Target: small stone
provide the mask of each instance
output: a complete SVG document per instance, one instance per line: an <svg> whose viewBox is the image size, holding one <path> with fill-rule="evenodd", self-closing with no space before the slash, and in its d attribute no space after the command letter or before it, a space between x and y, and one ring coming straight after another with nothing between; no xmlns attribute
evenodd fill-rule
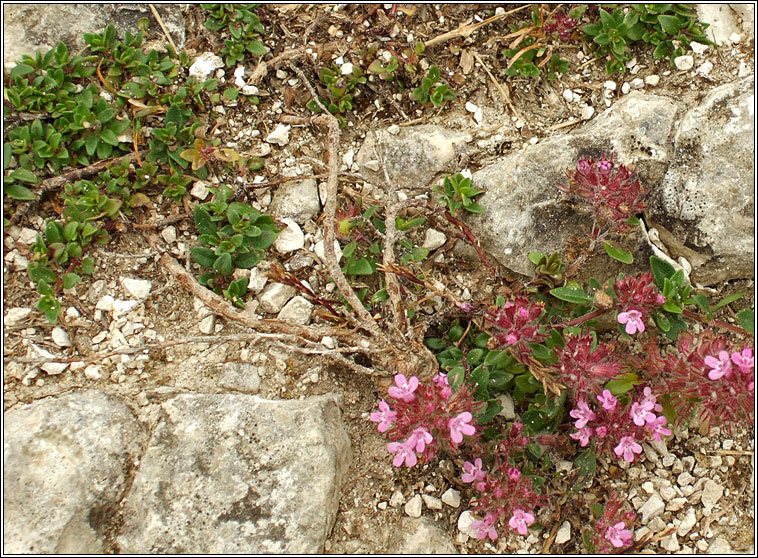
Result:
<svg viewBox="0 0 758 558"><path fill-rule="evenodd" d="M96 310L109 311L113 311L114 298L109 295L105 295L99 299L95 307Z"/></svg>
<svg viewBox="0 0 758 558"><path fill-rule="evenodd" d="M683 537L689 533L689 532L696 523L696 514L694 509L690 508L685 515L685 516L681 521L678 527L676 532L678 536Z"/></svg>
<svg viewBox="0 0 758 558"><path fill-rule="evenodd" d="M120 280L122 288L133 297L139 300L143 300L148 297L151 289L151 282L148 280L127 278L121 277Z"/></svg>
<svg viewBox="0 0 758 558"><path fill-rule="evenodd" d="M570 89L565 89L562 94L563 98L568 102L572 102L574 98L574 94L572 90Z"/></svg>
<svg viewBox="0 0 758 558"><path fill-rule="evenodd" d="M674 498L677 494L676 489L670 486L662 486L660 489L660 494L664 501L669 501Z"/></svg>
<svg viewBox="0 0 758 558"><path fill-rule="evenodd" d="M36 240L38 233L37 231L29 228L22 228L18 235L18 240L22 243L28 245L32 245Z"/></svg>
<svg viewBox="0 0 758 558"><path fill-rule="evenodd" d="M352 63L346 62L340 66L340 71L342 75L348 75L353 73L354 68Z"/></svg>
<svg viewBox="0 0 758 558"><path fill-rule="evenodd" d="M476 521L476 517L471 513L473 512L467 510L467 511L462 512L458 519L457 523L457 527L460 532L471 537L477 537L477 531L471 528L472 523Z"/></svg>
<svg viewBox="0 0 758 558"><path fill-rule="evenodd" d="M586 105L582 107L581 112L581 118L584 120L588 120L594 115L595 111L594 107L593 107L589 105Z"/></svg>
<svg viewBox="0 0 758 558"><path fill-rule="evenodd" d="M652 482L649 481L644 483L641 486L644 491L649 494L653 494L655 492L655 488Z"/></svg>
<svg viewBox="0 0 758 558"><path fill-rule="evenodd" d="M135 402L142 407L149 405L149 400L147 394L143 391L142 391L135 396Z"/></svg>
<svg viewBox="0 0 758 558"><path fill-rule="evenodd" d="M315 244L314 249L315 253L322 262L326 262L325 251L325 245L323 240L322 240ZM338 241L335 238L334 242L335 256L338 263L341 259L342 255L342 251Z"/></svg>
<svg viewBox="0 0 758 558"><path fill-rule="evenodd" d="M674 59L674 63L677 69L685 71L693 68L694 64L694 60L693 56L689 55L682 55Z"/></svg>
<svg viewBox="0 0 758 558"><path fill-rule="evenodd" d="M68 307L65 314L68 318L74 319L79 318L81 315L78 310L74 307Z"/></svg>
<svg viewBox="0 0 758 558"><path fill-rule="evenodd" d="M685 471L678 475L677 480L677 484L682 487L687 486L693 482L694 478L691 474Z"/></svg>
<svg viewBox="0 0 758 558"><path fill-rule="evenodd" d="M264 140L269 143L273 143L282 146L286 146L289 142L290 125L279 124Z"/></svg>
<svg viewBox="0 0 758 558"><path fill-rule="evenodd" d="M682 458L682 463L684 467L685 471L692 471L695 465L695 459L693 456L689 455Z"/></svg>
<svg viewBox="0 0 758 558"><path fill-rule="evenodd" d="M461 500L460 497L460 492L450 487L448 490L444 492L441 498L442 502L453 508L459 508Z"/></svg>
<svg viewBox="0 0 758 558"><path fill-rule="evenodd" d="M51 333L51 337L54 343L60 347L71 347L71 342L68 333L61 327L55 327Z"/></svg>
<svg viewBox="0 0 758 558"><path fill-rule="evenodd" d="M345 165L349 168L353 165L355 156L355 153L353 149L350 149L344 154L342 158Z"/></svg>
<svg viewBox="0 0 758 558"><path fill-rule="evenodd" d="M699 75L707 76L713 68L713 64L710 61L706 61L696 69L696 73L701 74Z"/></svg>
<svg viewBox="0 0 758 558"><path fill-rule="evenodd" d="M630 92L631 88L630 84L628 82L624 82L622 85L621 90L622 94L627 94Z"/></svg>
<svg viewBox="0 0 758 558"><path fill-rule="evenodd" d="M258 367L246 362L226 362L223 367L223 371L219 380L220 386L243 393L253 394L257 394L260 389L261 380Z"/></svg>
<svg viewBox="0 0 758 558"><path fill-rule="evenodd" d="M425 236L425 239L422 247L431 251L439 248L444 245L447 239L444 233L441 232L434 229L427 229Z"/></svg>
<svg viewBox="0 0 758 558"><path fill-rule="evenodd" d="M280 220L288 227L280 232L274 244L274 248L279 252L283 254L295 251L304 248L304 233L298 224L292 219L285 218Z"/></svg>
<svg viewBox="0 0 758 558"><path fill-rule="evenodd" d="M91 364L84 369L84 374L87 379L93 380L97 380L102 379L103 376L101 368L99 365Z"/></svg>
<svg viewBox="0 0 758 558"><path fill-rule="evenodd" d="M362 168L364 167L375 172L377 172L381 169L380 164L378 160L368 160L370 161L366 161L361 164Z"/></svg>
<svg viewBox="0 0 758 558"><path fill-rule="evenodd" d="M425 493L422 497L424 503L429 509L436 510L441 510L443 506L442 507L442 502L439 498L426 494Z"/></svg>
<svg viewBox="0 0 758 558"><path fill-rule="evenodd" d="M421 516L422 506L422 498L420 494L416 494L405 504L404 509L405 513L410 517L417 518Z"/></svg>
<svg viewBox="0 0 758 558"><path fill-rule="evenodd" d="M136 307L140 302L136 300L114 300L113 303L112 308L114 319L122 315L127 313Z"/></svg>
<svg viewBox="0 0 758 558"><path fill-rule="evenodd" d="M646 77L645 78L645 84L651 86L657 86L660 81L660 76L656 75L658 74L654 74Z"/></svg>
<svg viewBox="0 0 758 558"><path fill-rule="evenodd" d="M676 458L673 454L669 454L665 456L664 456L662 461L665 468L666 467L672 467L676 460Z"/></svg>
<svg viewBox="0 0 758 558"><path fill-rule="evenodd" d="M165 228L161 231L161 235L164 240L167 244L173 244L177 238L177 234L175 226L170 226Z"/></svg>
<svg viewBox="0 0 758 558"><path fill-rule="evenodd" d="M49 362L40 366L41 369L46 372L50 375L57 375L63 372L69 367L69 363Z"/></svg>
<svg viewBox="0 0 758 558"><path fill-rule="evenodd" d="M739 34L735 32L731 33L728 40L734 44L739 44L742 40L742 35Z"/></svg>
<svg viewBox="0 0 758 558"><path fill-rule="evenodd" d="M728 555L734 552L726 538L719 536L714 538L707 547L706 553L709 554Z"/></svg>
<svg viewBox="0 0 758 558"><path fill-rule="evenodd" d="M390 506L395 507L402 505L406 501L404 496L400 490L395 490L392 495L389 501Z"/></svg>
<svg viewBox="0 0 758 558"><path fill-rule="evenodd" d="M266 284L268 280L266 273L258 267L255 267L250 270L248 282L248 290L252 291L254 294L258 294L262 291Z"/></svg>
<svg viewBox="0 0 758 558"><path fill-rule="evenodd" d="M503 416L507 420L513 420L516 416L514 403L512 397L509 393L502 393L498 398L502 408L498 415Z"/></svg>
<svg viewBox="0 0 758 558"><path fill-rule="evenodd" d="M734 440L729 439L722 441L722 448L727 451L731 450L734 446Z"/></svg>
<svg viewBox="0 0 758 558"><path fill-rule="evenodd" d="M738 69L738 77L742 78L747 76L751 74L752 72L749 66L744 62L740 62Z"/></svg>
<svg viewBox="0 0 758 558"><path fill-rule="evenodd" d="M660 547L669 552L675 552L679 550L680 546L678 542L677 535L676 533L672 533L672 534L664 538L660 542Z"/></svg>
<svg viewBox="0 0 758 558"><path fill-rule="evenodd" d="M608 80L610 81L604 81L604 88L611 91L615 91L617 87L617 86L616 82Z"/></svg>
<svg viewBox="0 0 758 558"><path fill-rule="evenodd" d="M25 319L31 314L32 310L31 308L16 307L8 309L8 310L5 316L4 323L5 326L12 326L16 325Z"/></svg>
<svg viewBox="0 0 758 558"><path fill-rule="evenodd" d="M701 501L706 510L711 510L720 499L724 492L724 487L710 479L707 479L703 486L703 492L701 497Z"/></svg>
<svg viewBox="0 0 758 558"><path fill-rule="evenodd" d="M215 315L211 314L202 319L199 325L200 332L206 335L209 335L215 331L215 325L216 319Z"/></svg>
<svg viewBox="0 0 758 558"><path fill-rule="evenodd" d="M567 542L571 539L571 525L569 521L564 521L561 525L556 534L555 541L556 544L563 544Z"/></svg>
<svg viewBox="0 0 758 558"><path fill-rule="evenodd" d="M261 311L268 313L278 313L284 306L297 292L295 288L291 286L278 283L271 283L264 288L258 298Z"/></svg>
<svg viewBox="0 0 758 558"><path fill-rule="evenodd" d="M200 81L206 80L216 69L224 67L224 61L217 55L211 52L204 52L192 64L189 69L189 74L191 77L195 77Z"/></svg>
<svg viewBox="0 0 758 558"><path fill-rule="evenodd" d="M631 88L637 90L643 89L645 84L644 80L640 78L636 78L632 80L631 84Z"/></svg>
<svg viewBox="0 0 758 558"><path fill-rule="evenodd" d="M313 304L303 297L301 296L296 296L288 301L279 313L277 319L287 322L303 325L307 325L310 321L313 308Z"/></svg>
<svg viewBox="0 0 758 558"><path fill-rule="evenodd" d="M192 190L189 192L192 196L200 200L205 200L209 193L208 186L202 181L196 181L193 186Z"/></svg>
<svg viewBox="0 0 758 558"><path fill-rule="evenodd" d="M666 523L659 517L654 517L646 526L654 532L658 533L666 529L667 527Z"/></svg>
<svg viewBox="0 0 758 558"><path fill-rule="evenodd" d="M400 131L400 127L396 124L392 124L387 128L387 132L392 135L398 135ZM379 169L374 169L377 170Z"/></svg>
<svg viewBox="0 0 758 558"><path fill-rule="evenodd" d="M639 511L642 516L642 524L645 525L653 518L664 512L665 504L658 494L653 494L641 508Z"/></svg>
<svg viewBox="0 0 758 558"><path fill-rule="evenodd" d="M703 44L695 41L691 41L693 42L690 42L690 47L696 55L700 55L704 54L705 51L710 48L709 45Z"/></svg>

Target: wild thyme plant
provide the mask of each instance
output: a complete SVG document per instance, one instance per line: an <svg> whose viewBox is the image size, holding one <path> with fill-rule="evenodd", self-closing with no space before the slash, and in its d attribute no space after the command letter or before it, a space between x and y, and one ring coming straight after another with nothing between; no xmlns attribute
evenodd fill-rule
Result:
<svg viewBox="0 0 758 558"><path fill-rule="evenodd" d="M531 254L541 275L522 289L485 307L472 303L456 305L461 317L450 324L447 334L427 339L428 346L437 352L442 371L429 382L398 374L388 396L370 418L390 440L387 447L397 467L429 462L440 452L463 457L461 482L473 488L472 510L479 516L472 526L477 538L494 540L511 529L524 536L537 521L538 508L550 503L542 488L550 460L545 448L574 459L577 473L575 487L582 487L595 473L597 456L631 464L643 454L642 444L665 440L677 423L688 420L696 409L708 425L753 424L754 366L751 312L739 314L741 328L713 320L712 309L703 295L694 295L682 274L665 262L652 256L650 273L620 274L603 282L591 278L589 293L566 277L578 268L575 261L567 272L558 255ZM585 201L592 212L591 249L602 241L609 256L627 264L632 256L607 242L608 236L628 234L639 224L635 215L644 212L647 189L632 170L603 155L598 159L583 156L568 174L568 185L558 185L562 192ZM617 552L631 545L635 514L623 509L622 500L612 494L605 505L593 510L594 528L583 533L584 546L590 552ZM618 336L638 339L643 351L620 351L615 341L600 342L595 318L607 313L614 314ZM516 403L520 417L508 424L495 416L501 407L497 399L506 394ZM687 331L686 318L711 324L698 338ZM678 341L676 354L660 351L661 334ZM741 342L715 331L719 328L743 334ZM698 315L687 306L705 311L706 316Z"/></svg>

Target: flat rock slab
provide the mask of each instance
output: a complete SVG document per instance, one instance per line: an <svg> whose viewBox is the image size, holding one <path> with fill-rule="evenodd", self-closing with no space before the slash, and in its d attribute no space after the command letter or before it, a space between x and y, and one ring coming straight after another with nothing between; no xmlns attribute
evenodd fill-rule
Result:
<svg viewBox="0 0 758 558"><path fill-rule="evenodd" d="M123 523L116 542L121 553L253 554L266 553L321 553L336 516L340 485L350 463L350 441L343 427L336 397L332 395L313 397L305 400L272 401L249 395L191 395L178 396L162 404L163 417L159 420L123 508Z"/></svg>
<svg viewBox="0 0 758 558"><path fill-rule="evenodd" d="M123 38L125 31L135 32L138 20L146 16L150 23L150 33L163 34L147 4L28 4L3 5L3 19L4 65L19 61L23 55L34 55L38 49L45 53L62 41L67 44L72 54L86 46L83 38L85 33L101 33L108 24L112 23L116 26L119 38ZM185 41L185 31L186 25L181 5L164 5L157 4L156 8L178 48L182 47Z"/></svg>
<svg viewBox="0 0 758 558"><path fill-rule="evenodd" d="M127 473L134 462L147 438L129 407L119 399L94 390L45 399L6 411L4 425L3 491L4 517L4 552L10 554L32 553L37 554L63 553L68 554L103 553L105 543L105 534L127 484Z"/></svg>

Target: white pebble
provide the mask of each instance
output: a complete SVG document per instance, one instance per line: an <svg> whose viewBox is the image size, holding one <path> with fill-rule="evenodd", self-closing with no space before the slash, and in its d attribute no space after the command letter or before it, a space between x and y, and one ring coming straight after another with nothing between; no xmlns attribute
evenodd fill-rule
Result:
<svg viewBox="0 0 758 558"><path fill-rule="evenodd" d="M742 40L742 35L739 34L735 32L735 33L730 34L729 39L733 44L737 44L741 42Z"/></svg>
<svg viewBox="0 0 758 558"><path fill-rule="evenodd" d="M269 143L274 143L283 146L287 145L289 142L289 138L290 126L282 124L279 124L264 140Z"/></svg>
<svg viewBox="0 0 758 558"><path fill-rule="evenodd" d="M674 59L674 63L677 69L685 71L691 69L694 65L694 60L693 56L689 55L682 55Z"/></svg>
<svg viewBox="0 0 758 558"><path fill-rule="evenodd" d="M422 499L420 494L416 494L405 504L404 509L405 513L410 517L417 518L421 516L422 506Z"/></svg>
<svg viewBox="0 0 758 558"><path fill-rule="evenodd" d="M644 87L644 80L640 78L636 78L632 80L631 84L631 88L636 90L643 89Z"/></svg>
<svg viewBox="0 0 758 558"><path fill-rule="evenodd" d="M594 107L587 105L581 108L581 118L584 120L588 120L593 116L595 111Z"/></svg>
<svg viewBox="0 0 758 558"><path fill-rule="evenodd" d="M604 81L604 88L609 90L611 91L615 91L617 87L617 86L616 82L608 80L610 81Z"/></svg>
<svg viewBox="0 0 758 558"><path fill-rule="evenodd" d="M628 82L624 82L622 85L621 90L622 94L627 94L630 92L631 88L630 84Z"/></svg>
<svg viewBox="0 0 758 558"><path fill-rule="evenodd" d="M565 89L562 95L564 99L568 102L572 102L574 97L574 95L573 91L569 89Z"/></svg>
<svg viewBox="0 0 758 558"><path fill-rule="evenodd" d="M340 70L342 75L347 75L352 74L353 70L354 69L353 64L348 62L341 65Z"/></svg>
<svg viewBox="0 0 758 558"><path fill-rule="evenodd" d="M657 86L660 81L660 76L653 74L654 75L650 75L645 78L645 84L646 84L650 86Z"/></svg>
<svg viewBox="0 0 758 558"><path fill-rule="evenodd" d="M71 347L71 342L68 333L61 327L56 327L51 331L51 336L54 343L60 347Z"/></svg>
<svg viewBox="0 0 758 558"><path fill-rule="evenodd" d="M164 240L167 244L172 244L176 241L177 237L176 229L173 225L165 228L161 231L161 235Z"/></svg>
<svg viewBox="0 0 758 558"><path fill-rule="evenodd" d="M713 68L713 64L710 61L706 61L696 69L696 73L701 74L699 75L707 76Z"/></svg>
<svg viewBox="0 0 758 558"><path fill-rule="evenodd" d="M204 200L208 196L209 192L208 187L203 181L196 181L190 193L192 196L200 200Z"/></svg>
<svg viewBox="0 0 758 558"><path fill-rule="evenodd" d="M275 249L282 254L298 250L304 248L304 233L298 224L292 219L285 218L280 220L288 227L281 231L274 244Z"/></svg>
<svg viewBox="0 0 758 558"><path fill-rule="evenodd" d="M460 496L460 492L450 487L441 497L442 502L454 508L458 508L461 501Z"/></svg>
<svg viewBox="0 0 758 558"><path fill-rule="evenodd" d="M571 539L571 525L569 521L564 521L561 525L556 535L555 542L557 544L563 544Z"/></svg>

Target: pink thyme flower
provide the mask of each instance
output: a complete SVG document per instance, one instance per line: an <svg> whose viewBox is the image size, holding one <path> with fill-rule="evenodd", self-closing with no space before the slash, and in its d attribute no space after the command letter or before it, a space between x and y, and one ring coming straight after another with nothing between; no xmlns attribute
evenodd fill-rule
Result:
<svg viewBox="0 0 758 558"><path fill-rule="evenodd" d="M653 405L653 410L657 412L662 412L662 408L661 404L657 403L656 400L657 398L655 394L653 394L652 390L649 386L645 386L643 390L643 397L642 402L651 402Z"/></svg>
<svg viewBox="0 0 758 558"><path fill-rule="evenodd" d="M408 381L403 374L397 374L394 378L396 386L389 387L388 392L391 397L395 399L410 402L415 400L415 396L413 393L417 388L419 384L418 377L412 376Z"/></svg>
<svg viewBox="0 0 758 558"><path fill-rule="evenodd" d="M514 467L511 467L508 471L508 476L510 480L514 482L518 481L521 476L520 470Z"/></svg>
<svg viewBox="0 0 758 558"><path fill-rule="evenodd" d="M573 439L580 440L580 446L584 447L588 445L590 436L592 435L592 429L588 427L583 427L576 432L569 435Z"/></svg>
<svg viewBox="0 0 758 558"><path fill-rule="evenodd" d="M473 465L471 462L465 461L463 466L464 470L462 477L462 481L465 483L470 483L475 481L485 479L485 473L482 469L482 462L481 458L475 458Z"/></svg>
<svg viewBox="0 0 758 558"><path fill-rule="evenodd" d="M624 522L617 522L615 525L608 527L605 537L609 540L614 547L619 548L629 545L632 539L632 533L626 526Z"/></svg>
<svg viewBox="0 0 758 558"><path fill-rule="evenodd" d="M586 426L588 422L596 418L596 414L588 407L587 402L583 399L577 400L577 407L570 412L570 417L578 419L575 424L576 429L581 429Z"/></svg>
<svg viewBox="0 0 758 558"><path fill-rule="evenodd" d="M667 420L665 416L658 416L655 420L649 423L648 426L651 430L653 434L653 439L656 441L661 441L661 436L671 436L671 430L665 427Z"/></svg>
<svg viewBox="0 0 758 558"><path fill-rule="evenodd" d="M647 423L653 423L656 419L656 415L651 412L654 406L654 402L647 400L643 400L641 403L635 402L631 405L630 415L637 426L643 426Z"/></svg>
<svg viewBox="0 0 758 558"><path fill-rule="evenodd" d="M619 323L626 324L625 328L626 334L633 335L639 331L641 333L645 331L645 327L641 312L635 309L631 309L626 312L619 313L617 319Z"/></svg>
<svg viewBox="0 0 758 558"><path fill-rule="evenodd" d="M462 442L464 434L469 436L475 434L476 430L473 425L469 424L473 417L471 413L465 410L456 417L449 419L448 423L448 427L450 431L450 435L452 440L456 445Z"/></svg>
<svg viewBox="0 0 758 558"><path fill-rule="evenodd" d="M719 352L719 358L717 359L712 356L706 356L704 359L704 363L712 369L710 371L707 376L712 380L717 380L725 376L731 376L731 367L730 356L727 351L723 350Z"/></svg>
<svg viewBox="0 0 758 558"><path fill-rule="evenodd" d="M414 429L412 432L406 443L410 446L415 448L416 452L423 453L427 444L431 444L433 440L433 436L424 426Z"/></svg>
<svg viewBox="0 0 758 558"><path fill-rule="evenodd" d="M617 298L616 307L623 311L632 308L641 313L643 321L647 319L651 310L656 309L666 301L655 284L653 276L651 272L647 272L634 275L625 275L614 283L614 292Z"/></svg>
<svg viewBox="0 0 758 558"><path fill-rule="evenodd" d="M635 455L633 454L640 454L642 451L642 446L636 442L633 436L623 436L618 444L614 449L615 454L620 457L623 455L623 458L628 462L633 462Z"/></svg>
<svg viewBox="0 0 758 558"><path fill-rule="evenodd" d="M600 438L602 438L607 434L608 430L609 429L605 426L598 426L595 430L596 435Z"/></svg>
<svg viewBox="0 0 758 558"><path fill-rule="evenodd" d="M739 369L743 373L748 373L754 369L754 358L752 350L750 348L746 348L739 352L735 352L731 354L731 360Z"/></svg>
<svg viewBox="0 0 758 558"><path fill-rule="evenodd" d="M495 521L495 517L491 514L487 514L484 520L477 520L471 523L471 528L476 531L476 537L481 540L488 536L493 541L498 538L497 532L493 525Z"/></svg>
<svg viewBox="0 0 758 558"><path fill-rule="evenodd" d="M598 401L600 402L605 410L611 410L615 408L617 404L617 397L613 396L610 390L605 389L602 394L597 396Z"/></svg>
<svg viewBox="0 0 758 558"><path fill-rule="evenodd" d="M441 395L445 399L449 399L452 394L452 391L449 385L449 381L447 375L442 373L438 373L432 380L439 390Z"/></svg>
<svg viewBox="0 0 758 558"><path fill-rule="evenodd" d="M612 159L610 160L606 159L604 153L602 157L599 162L598 160L597 166L598 170L602 173L609 173L613 168L613 164Z"/></svg>
<svg viewBox="0 0 758 558"><path fill-rule="evenodd" d="M389 453L397 453L393 460L393 465L399 468L405 463L407 467L412 467L416 465L417 461L417 457L412 444L411 446L406 442L402 443L396 442L391 442L386 446Z"/></svg>
<svg viewBox="0 0 758 558"><path fill-rule="evenodd" d="M384 432L389 428L396 418L397 413L391 409L387 403L382 399L379 403L379 410L370 414L370 421L378 423L378 432Z"/></svg>
<svg viewBox="0 0 758 558"><path fill-rule="evenodd" d="M509 521L509 526L514 529L515 529L522 535L527 535L527 527L533 523L535 519L532 513L526 512L519 508L513 510L513 514Z"/></svg>
<svg viewBox="0 0 758 558"><path fill-rule="evenodd" d="M516 357L526 359L530 353L529 343L538 343L546 339L546 334L540 332L538 321L544 312L544 305L535 302L523 296L518 296L511 300L507 301L502 308L497 308L488 312L487 320L495 324L497 328L489 343L491 348L497 348L504 345L512 347Z"/></svg>

